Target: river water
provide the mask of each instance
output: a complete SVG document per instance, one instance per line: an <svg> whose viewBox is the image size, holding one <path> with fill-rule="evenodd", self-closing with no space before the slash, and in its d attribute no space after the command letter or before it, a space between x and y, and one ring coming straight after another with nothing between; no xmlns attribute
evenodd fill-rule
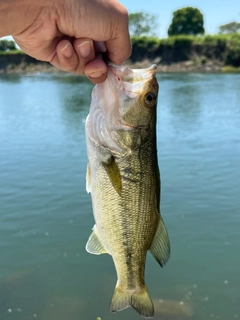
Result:
<svg viewBox="0 0 240 320"><path fill-rule="evenodd" d="M85 142L84 123L90 104L92 85L83 77L61 74L33 75L0 75L0 320L28 320L32 319L47 320L96 320L97 316L104 320L136 320L141 318L134 310L128 309L113 315L109 313L109 305L116 281L116 275L111 257L107 255L96 256L88 254L84 248L94 223L92 213L90 197L85 190L85 174L87 161ZM151 255L147 255L146 280L150 294L155 301L156 314L154 319L222 319L227 320L240 318L240 120L240 75L204 74L157 74L160 86L157 130L159 163L162 181L161 210L170 236L172 252L170 260L162 270Z"/></svg>

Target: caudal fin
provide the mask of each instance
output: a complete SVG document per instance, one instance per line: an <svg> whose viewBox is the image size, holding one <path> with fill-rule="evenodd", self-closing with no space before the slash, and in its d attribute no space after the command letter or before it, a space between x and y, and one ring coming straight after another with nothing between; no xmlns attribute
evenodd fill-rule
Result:
<svg viewBox="0 0 240 320"><path fill-rule="evenodd" d="M116 287L113 295L110 307L110 311L113 312L119 311L127 308L131 306L142 316L146 318L150 318L154 316L154 307L151 299L149 295L146 287L144 286L142 289L134 292L130 292L126 291L123 290L118 287Z"/></svg>
<svg viewBox="0 0 240 320"><path fill-rule="evenodd" d="M154 306L152 301L147 290L146 286L139 291L137 291L131 295L131 306L141 315L146 318L152 318L154 315Z"/></svg>

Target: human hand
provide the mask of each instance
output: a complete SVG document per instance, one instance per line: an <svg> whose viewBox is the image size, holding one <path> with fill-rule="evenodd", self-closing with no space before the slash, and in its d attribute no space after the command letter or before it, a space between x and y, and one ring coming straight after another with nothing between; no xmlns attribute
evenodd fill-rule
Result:
<svg viewBox="0 0 240 320"><path fill-rule="evenodd" d="M22 5L19 15L23 21L22 25L18 23L19 27L12 34L16 42L23 51L29 55L39 60L47 61L61 70L78 74L84 74L94 83L99 83L105 80L107 75L107 67L100 54L105 51L110 61L119 65L123 63L129 56L131 52L131 48L128 30L128 15L126 10L117 0L57 0L49 1L41 0L35 1L29 0L25 0L20 4L29 3L25 13Z"/></svg>

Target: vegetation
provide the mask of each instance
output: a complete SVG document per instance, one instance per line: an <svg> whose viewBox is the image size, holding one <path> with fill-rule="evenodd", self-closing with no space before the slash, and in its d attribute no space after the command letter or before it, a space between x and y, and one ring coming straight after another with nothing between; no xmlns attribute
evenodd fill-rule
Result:
<svg viewBox="0 0 240 320"><path fill-rule="evenodd" d="M2 51L0 51L0 56L7 55L23 54L25 54L23 52L17 49L14 50Z"/></svg>
<svg viewBox="0 0 240 320"><path fill-rule="evenodd" d="M159 46L161 40L160 39L155 37L139 36L133 36L132 35L131 40L133 46L136 45L139 47L145 48L146 49L150 49L150 50Z"/></svg>
<svg viewBox="0 0 240 320"><path fill-rule="evenodd" d="M168 30L168 34L169 36L178 35L195 35L204 34L204 30L203 23L204 25L203 16L199 9L191 7L185 7L180 9L173 12L173 18Z"/></svg>
<svg viewBox="0 0 240 320"><path fill-rule="evenodd" d="M226 34L230 34L238 32L240 32L240 23L236 22L230 22L230 23L223 25L219 27L219 33Z"/></svg>
<svg viewBox="0 0 240 320"><path fill-rule="evenodd" d="M161 57L162 63L168 63L182 61L191 60L197 56L203 65L209 60L220 60L224 65L228 65L236 67L240 66L240 34L236 33L234 34L223 34L200 36L196 37L196 36L185 35L171 36L164 39L160 39L152 37L132 37L133 54L132 57L133 62L145 59L153 59L158 56Z"/></svg>
<svg viewBox="0 0 240 320"><path fill-rule="evenodd" d="M129 31L131 36L156 36L156 32L157 26L156 16L148 13L138 12L134 13L130 13L129 16Z"/></svg>
<svg viewBox="0 0 240 320"><path fill-rule="evenodd" d="M240 73L240 67L226 66L222 68L222 72L227 73Z"/></svg>
<svg viewBox="0 0 240 320"><path fill-rule="evenodd" d="M8 40L2 39L4 40L0 40L0 52L5 52L10 50L10 51L14 50L18 50L16 48L16 45L14 41L12 40Z"/></svg>

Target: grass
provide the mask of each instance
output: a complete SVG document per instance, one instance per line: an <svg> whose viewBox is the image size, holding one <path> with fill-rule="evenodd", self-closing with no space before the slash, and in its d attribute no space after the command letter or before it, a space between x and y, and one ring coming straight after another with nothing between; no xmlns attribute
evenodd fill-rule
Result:
<svg viewBox="0 0 240 320"><path fill-rule="evenodd" d="M226 66L222 68L222 72L227 73L240 73L240 67Z"/></svg>
<svg viewBox="0 0 240 320"><path fill-rule="evenodd" d="M156 50L158 55L160 55L170 49L176 56L182 57L180 59L184 60L191 56L192 53L197 53L199 54L203 64L205 63L207 58L214 60L215 59L219 60L227 66L240 67L240 33L234 33L232 34L222 34L198 36L186 35L170 36L170 37L161 39L157 38L144 36L134 37L131 38L133 47L136 53L144 51L144 52L154 53Z"/></svg>
<svg viewBox="0 0 240 320"><path fill-rule="evenodd" d="M0 51L0 55L2 55L6 56L7 55L24 54L21 50L19 50L15 49L15 50L4 51Z"/></svg>

